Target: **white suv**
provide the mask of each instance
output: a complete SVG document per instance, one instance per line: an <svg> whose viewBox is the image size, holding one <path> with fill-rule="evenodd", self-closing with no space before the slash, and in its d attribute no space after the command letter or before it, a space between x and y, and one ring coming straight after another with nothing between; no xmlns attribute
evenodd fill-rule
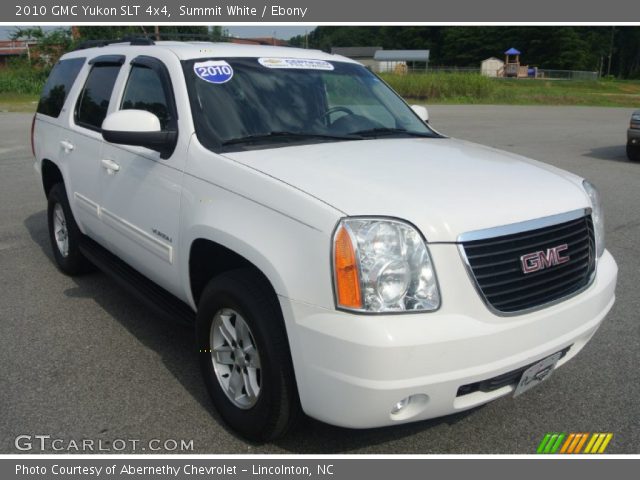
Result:
<svg viewBox="0 0 640 480"><path fill-rule="evenodd" d="M302 411L317 419L344 427L365 428L422 420L468 409L508 394L517 395L547 378L554 368L574 357L593 335L613 304L618 266L604 246L602 209L596 189L582 178L536 161L440 135L428 125L424 107L411 108L375 75L353 60L312 50L226 44L161 42L130 42L78 50L64 55L48 79L34 120L33 141L36 163L48 200L49 229L56 261L62 271L73 276L97 265L167 314L194 323L204 380L220 414L236 431L259 441L282 435Z"/></svg>

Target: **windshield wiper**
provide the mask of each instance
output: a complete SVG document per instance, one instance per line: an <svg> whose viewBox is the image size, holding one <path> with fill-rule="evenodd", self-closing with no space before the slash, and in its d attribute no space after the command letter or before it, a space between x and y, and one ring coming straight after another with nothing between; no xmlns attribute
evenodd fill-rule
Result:
<svg viewBox="0 0 640 480"><path fill-rule="evenodd" d="M339 140L357 140L362 138L355 135L338 135L324 134L308 132L273 131L269 133L252 135L234 138L222 142L223 146L233 145L245 143L261 142L266 141L276 140L276 141L288 138L297 139L316 139Z"/></svg>
<svg viewBox="0 0 640 480"><path fill-rule="evenodd" d="M398 128L378 127L354 132L350 132L350 135L354 135L362 137L376 137L396 135L405 135L417 137L429 137L433 136L427 133L415 132L407 130L402 128Z"/></svg>

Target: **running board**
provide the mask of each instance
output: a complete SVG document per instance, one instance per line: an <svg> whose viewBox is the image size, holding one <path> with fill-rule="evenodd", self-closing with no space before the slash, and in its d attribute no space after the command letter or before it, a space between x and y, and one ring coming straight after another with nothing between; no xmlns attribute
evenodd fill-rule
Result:
<svg viewBox="0 0 640 480"><path fill-rule="evenodd" d="M113 279L125 289L155 311L165 317L185 324L194 325L196 316L195 312L186 304L127 264L122 260L88 237L83 237L79 247L83 255L93 264Z"/></svg>

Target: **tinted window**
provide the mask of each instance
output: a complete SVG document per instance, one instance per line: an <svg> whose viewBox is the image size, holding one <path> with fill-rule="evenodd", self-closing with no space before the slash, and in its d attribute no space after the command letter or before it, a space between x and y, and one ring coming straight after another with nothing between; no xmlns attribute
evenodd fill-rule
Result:
<svg viewBox="0 0 640 480"><path fill-rule="evenodd" d="M131 109L144 110L154 114L160 119L162 130L166 129L171 119L169 104L166 93L161 80L157 72L149 68L142 66L134 65L131 70L122 101L121 109Z"/></svg>
<svg viewBox="0 0 640 480"><path fill-rule="evenodd" d="M263 58L227 58L222 59L196 59L183 62L197 136L203 145L215 151L231 151L256 148L271 148L293 143L329 142L384 137L438 136L410 109L406 103L381 80L362 66L357 64L319 60Z"/></svg>
<svg viewBox="0 0 640 480"><path fill-rule="evenodd" d="M76 123L90 129L96 130L100 130L103 121L106 116L113 87L120 69L120 65L106 64L95 64L92 69L81 93L76 108L75 117Z"/></svg>
<svg viewBox="0 0 640 480"><path fill-rule="evenodd" d="M86 58L72 58L74 59L62 60L55 65L51 72L43 89L38 106L37 112L46 115L58 118L68 94L80 70L84 64Z"/></svg>

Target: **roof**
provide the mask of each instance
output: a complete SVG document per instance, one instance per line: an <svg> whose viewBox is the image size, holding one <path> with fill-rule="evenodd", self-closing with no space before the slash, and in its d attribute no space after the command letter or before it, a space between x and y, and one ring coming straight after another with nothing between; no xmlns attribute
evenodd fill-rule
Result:
<svg viewBox="0 0 640 480"><path fill-rule="evenodd" d="M378 61L414 61L429 62L430 50L380 50L375 53L374 59Z"/></svg>
<svg viewBox="0 0 640 480"><path fill-rule="evenodd" d="M31 42L20 40L0 40L0 55L4 56L15 55L19 55L26 54L29 46L34 44L36 42Z"/></svg>
<svg viewBox="0 0 640 480"><path fill-rule="evenodd" d="M380 46L366 46L364 47L332 47L331 52L332 54L336 54L351 58L373 58L376 52L384 48Z"/></svg>
<svg viewBox="0 0 640 480"><path fill-rule="evenodd" d="M519 55L522 53L516 49L512 47L513 48L511 48L504 52L507 55Z"/></svg>
<svg viewBox="0 0 640 480"><path fill-rule="evenodd" d="M26 49L19 49L21 50L15 49L10 49L0 48L0 56L13 56L22 55L26 53Z"/></svg>
<svg viewBox="0 0 640 480"><path fill-rule="evenodd" d="M121 54L129 51L133 53L146 54L153 50L164 49L172 52L181 60L209 57L266 57L297 58L356 63L352 60L338 55L329 54L318 50L303 49L287 47L227 43L159 41L152 45L130 45L130 43L116 43L101 47L94 47L67 53L64 58L79 57L85 57L94 53L105 54Z"/></svg>

